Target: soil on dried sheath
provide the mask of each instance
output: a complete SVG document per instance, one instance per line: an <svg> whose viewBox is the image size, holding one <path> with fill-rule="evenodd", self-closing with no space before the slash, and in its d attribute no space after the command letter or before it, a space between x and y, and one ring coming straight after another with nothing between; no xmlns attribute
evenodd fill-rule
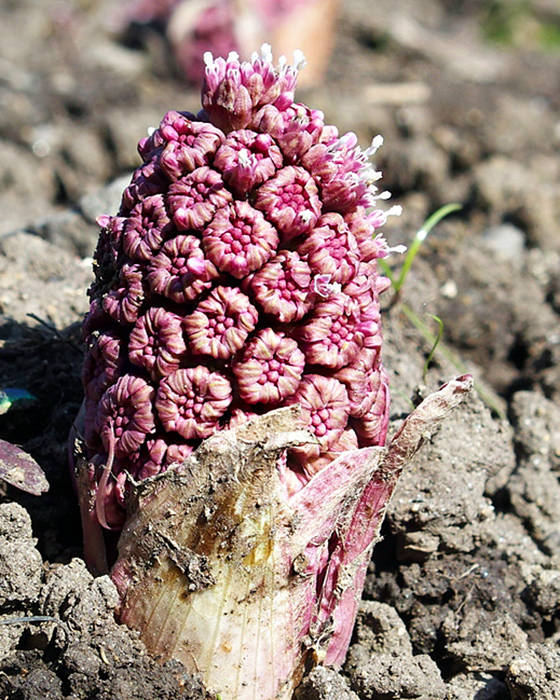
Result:
<svg viewBox="0 0 560 700"><path fill-rule="evenodd" d="M524 24L531 48L500 47L481 41L480 21L489 3L386 0L346 0L327 84L301 96L343 129L356 130L363 144L380 131L387 142L379 156L387 187L404 206L405 214L386 228L390 243L407 243L427 213L449 200L463 202L463 212L434 231L415 263L399 303L385 313L385 362L391 373L395 428L419 397L459 370L440 350L425 378L422 369L431 344L406 317L404 305L431 327L430 312L443 318L448 349L477 377L487 403L474 395L424 448L399 485L370 568L353 643L341 673L319 668L306 677L297 698L560 699L560 408L560 248L558 48L541 51L538 27L560 22L556 4L537 0L526 4L535 12ZM101 188L136 165L135 143L168 108L196 109L197 96L170 76L160 38L151 34L143 49L122 47L102 23L116 3L98 1L81 4L19 0L0 7L1 114L0 119L0 387L23 387L37 397L0 416L0 438L23 445L45 469L52 489L39 500L3 486L0 507L0 698L203 698L205 690L176 664L161 666L148 656L135 636L112 619L116 592L107 578L91 579L80 559L79 518L66 467L66 436L81 400L79 319L85 310L96 215L116 210L123 181ZM395 105L376 102L376 84L423 84L428 90L394 89ZM57 621L15 622L18 617L51 616Z"/></svg>

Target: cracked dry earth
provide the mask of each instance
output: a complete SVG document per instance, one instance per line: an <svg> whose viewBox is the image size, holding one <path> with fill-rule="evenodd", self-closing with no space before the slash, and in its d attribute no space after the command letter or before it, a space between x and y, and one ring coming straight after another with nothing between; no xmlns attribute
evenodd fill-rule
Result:
<svg viewBox="0 0 560 700"><path fill-rule="evenodd" d="M397 488L372 561L350 653L341 672L317 667L296 691L296 698L384 700L411 698L548 700L560 697L560 277L560 105L557 88L559 48L545 51L530 42L500 46L482 39L485 2L378 0L374 14L368 0L347 0L343 5L336 46L325 83L301 95L341 128L355 130L363 144L382 132L386 144L379 156L385 183L405 210L385 231L391 244L408 243L428 213L450 200L463 203L462 211L440 224L425 243L406 282L401 299L385 311L385 363L392 377L392 431L420 398L458 370L457 361L475 375L479 388L423 448ZM23 387L36 397L0 415L0 438L22 445L43 467L52 487L39 499L2 484L0 503L0 698L57 699L205 698L206 690L177 663L162 665L150 658L134 634L114 621L115 590L108 577L92 578L81 559L79 516L66 466L66 437L81 400L79 325L86 303L98 213L113 212L136 163L135 144L168 108L191 109L198 95L172 75L160 36L132 48L110 32L106 20L114 2L5 1L0 9L0 204L0 387ZM422 370L432 343L410 322L407 308L433 331L430 313L443 319L445 348L439 347L425 377ZM534 22L560 23L556 3L528 2ZM48 620L17 621L34 615Z"/></svg>

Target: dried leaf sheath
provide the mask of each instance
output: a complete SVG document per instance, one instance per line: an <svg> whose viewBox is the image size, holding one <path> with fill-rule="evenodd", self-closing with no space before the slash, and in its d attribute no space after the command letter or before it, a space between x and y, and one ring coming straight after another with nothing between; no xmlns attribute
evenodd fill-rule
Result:
<svg viewBox="0 0 560 700"><path fill-rule="evenodd" d="M334 665L342 663L348 645L365 572L390 497L402 468L425 436L461 398L470 385L470 378L459 378L425 401L412 416L389 447L369 447L343 454L290 498L279 475L278 458L282 450L311 439L296 428L296 408L278 409L235 430L222 432L208 439L183 465L140 485L119 544L119 559L111 574L122 596L121 620L138 629L151 652L163 658L178 658L192 671L200 671L209 688L234 698L289 698L306 665L323 660Z"/></svg>
<svg viewBox="0 0 560 700"><path fill-rule="evenodd" d="M317 569L306 558L306 550L315 551L326 545L337 522L350 514L383 450L371 447L359 468L344 459L329 473L327 483L318 477L308 492L312 505L302 494L292 505L277 472L277 459L282 450L311 438L295 429L296 408L278 410L235 432L229 431L208 439L180 470L172 471L139 488L138 505L123 531L119 545L119 560L112 573L124 600L120 619L139 630L152 653L178 658L194 670L202 669L207 685L232 697L274 698L284 687L287 698L301 674L306 658L301 646L308 631L316 594ZM270 434L281 438L270 441Z"/></svg>

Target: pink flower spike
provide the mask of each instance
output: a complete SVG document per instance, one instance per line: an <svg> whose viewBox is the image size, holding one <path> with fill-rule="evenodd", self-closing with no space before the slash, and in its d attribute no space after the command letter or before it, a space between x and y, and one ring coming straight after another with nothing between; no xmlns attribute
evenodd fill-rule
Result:
<svg viewBox="0 0 560 700"><path fill-rule="evenodd" d="M153 380L168 375L178 369L182 358L186 353L186 347L182 335L181 318L175 314L159 307L151 307L147 313L139 318L131 332L129 342L129 358L132 363L146 369L151 375Z"/></svg>
<svg viewBox="0 0 560 700"><path fill-rule="evenodd" d="M230 382L222 375L217 372L212 372L202 365L194 368L179 369L161 381L157 393L155 404L161 422L165 430L169 432L174 431L186 439L207 437L216 429L219 418L225 413L232 399Z"/></svg>
<svg viewBox="0 0 560 700"><path fill-rule="evenodd" d="M347 295L343 293L333 293L329 298L319 301L316 305L311 316L300 328L298 334L302 341L302 345L308 363L338 369L349 363L355 358L363 344L364 338L359 322L359 309L356 303Z"/></svg>
<svg viewBox="0 0 560 700"><path fill-rule="evenodd" d="M232 131L218 150L213 162L213 167L222 172L226 181L237 193L242 195L271 178L283 164L282 153L269 134L258 134L249 130Z"/></svg>
<svg viewBox="0 0 560 700"><path fill-rule="evenodd" d="M183 326L189 341L189 349L195 354L206 354L218 359L226 359L230 357L243 347L249 333L253 331L258 321L258 313L256 309L250 302L248 297L236 288L217 286L197 307L194 312L183 320Z"/></svg>
<svg viewBox="0 0 560 700"><path fill-rule="evenodd" d="M107 389L101 398L97 418L98 429L104 448L110 453L114 446L114 454L118 457L126 457L137 452L148 434L154 430L155 426L152 404L155 391L144 379L125 374L119 378L115 384Z"/></svg>
<svg viewBox="0 0 560 700"><path fill-rule="evenodd" d="M310 310L313 302L313 294L311 288L311 271L308 264L300 258L297 252L284 250L280 252L260 269L252 278L248 285L256 300L265 312L272 315L283 323L298 321Z"/></svg>
<svg viewBox="0 0 560 700"><path fill-rule="evenodd" d="M109 316L119 323L124 324L134 323L138 317L139 312L145 300L142 269L140 265L125 263L120 270L117 290L111 291L104 296L102 300L102 308Z"/></svg>
<svg viewBox="0 0 560 700"><path fill-rule="evenodd" d="M167 201L171 216L176 227L181 230L201 231L212 218L216 210L228 204L232 198L231 193L224 187L224 183L219 173L206 166L201 166L188 175L173 183L169 189Z"/></svg>
<svg viewBox="0 0 560 700"><path fill-rule="evenodd" d="M295 394L287 400L287 404L299 404L302 410L304 424L319 440L320 445L306 445L299 448L294 448L293 453L304 456L317 456L335 444L346 427L348 419L349 402L347 392L343 384L334 378L315 374L308 374L303 376L302 380Z"/></svg>
<svg viewBox="0 0 560 700"><path fill-rule="evenodd" d="M232 205L219 209L203 234L203 245L209 260L213 262L218 270L226 272L239 279L257 270L272 257L278 246L278 235L275 229L263 216L261 212L253 208L247 201L236 201Z"/></svg>
<svg viewBox="0 0 560 700"><path fill-rule="evenodd" d="M151 261L148 268L147 281L152 291L168 298L177 303L183 303L193 300L204 291L210 289L212 285L212 281L218 277L218 272L213 264L205 258L199 239L194 236L178 235L164 244L161 250Z"/></svg>
<svg viewBox="0 0 560 700"><path fill-rule="evenodd" d="M360 447L374 445L384 445L386 436L389 419L389 410L390 406L388 376L382 365L371 373L370 389L373 396L373 402L366 414L359 418L352 418L350 422L352 426L357 434Z"/></svg>
<svg viewBox="0 0 560 700"><path fill-rule="evenodd" d="M317 188L310 174L303 168L296 166L287 166L280 170L274 178L269 180L256 191L255 206L263 212L266 218L276 226L281 235L283 244L313 229L321 212L321 203L319 199Z"/></svg>
<svg viewBox="0 0 560 700"><path fill-rule="evenodd" d="M275 332L268 328L260 331L248 344L241 358L233 364L233 371L236 377L239 396L250 405L259 404L273 405L292 395L298 387L305 365L305 357L294 340L288 338L282 333Z"/></svg>
<svg viewBox="0 0 560 700"><path fill-rule="evenodd" d="M131 182L124 191L121 202L121 213L127 216L137 204L150 196L160 193L165 193L169 183L168 179L159 164L157 159L153 159L135 170L132 177Z"/></svg>
<svg viewBox="0 0 560 700"><path fill-rule="evenodd" d="M360 252L356 241L340 214L334 213L327 213L320 217L315 227L311 233L297 248L299 255L308 262L313 275L330 275L330 282L342 284L349 282L355 275L358 268Z"/></svg>
<svg viewBox="0 0 560 700"><path fill-rule="evenodd" d="M159 195L153 195L139 202L132 210L124 226L123 248L126 254L135 261L141 262L150 260L159 249L164 240L170 236L173 230L171 223L166 211L163 197Z"/></svg>

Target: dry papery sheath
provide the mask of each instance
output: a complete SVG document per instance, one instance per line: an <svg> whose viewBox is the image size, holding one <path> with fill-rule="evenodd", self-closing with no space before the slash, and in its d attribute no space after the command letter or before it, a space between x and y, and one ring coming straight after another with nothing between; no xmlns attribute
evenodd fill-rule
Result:
<svg viewBox="0 0 560 700"><path fill-rule="evenodd" d="M137 629L151 652L162 659L177 658L225 698L288 698L307 667L318 662L338 666L344 661L371 552L398 476L421 442L471 387L470 376L458 377L422 403L385 447L389 406L388 376L382 364L379 296L388 283L376 270L376 259L387 254L387 244L376 230L399 208L381 209L376 202L388 197L375 186L380 175L368 161L383 140L377 136L369 149L361 150L353 133L340 136L319 111L294 102L294 88L302 57L274 65L267 45L250 62L205 56L206 74L199 115L171 110L138 146L143 163L134 173L117 215L100 217L102 228L94 259L95 279L90 289L91 308L82 327L87 348L83 372L85 399L72 436L74 470L81 506L86 560L94 572L110 571L121 595L120 620ZM120 532L116 556L106 554L106 531Z"/></svg>

